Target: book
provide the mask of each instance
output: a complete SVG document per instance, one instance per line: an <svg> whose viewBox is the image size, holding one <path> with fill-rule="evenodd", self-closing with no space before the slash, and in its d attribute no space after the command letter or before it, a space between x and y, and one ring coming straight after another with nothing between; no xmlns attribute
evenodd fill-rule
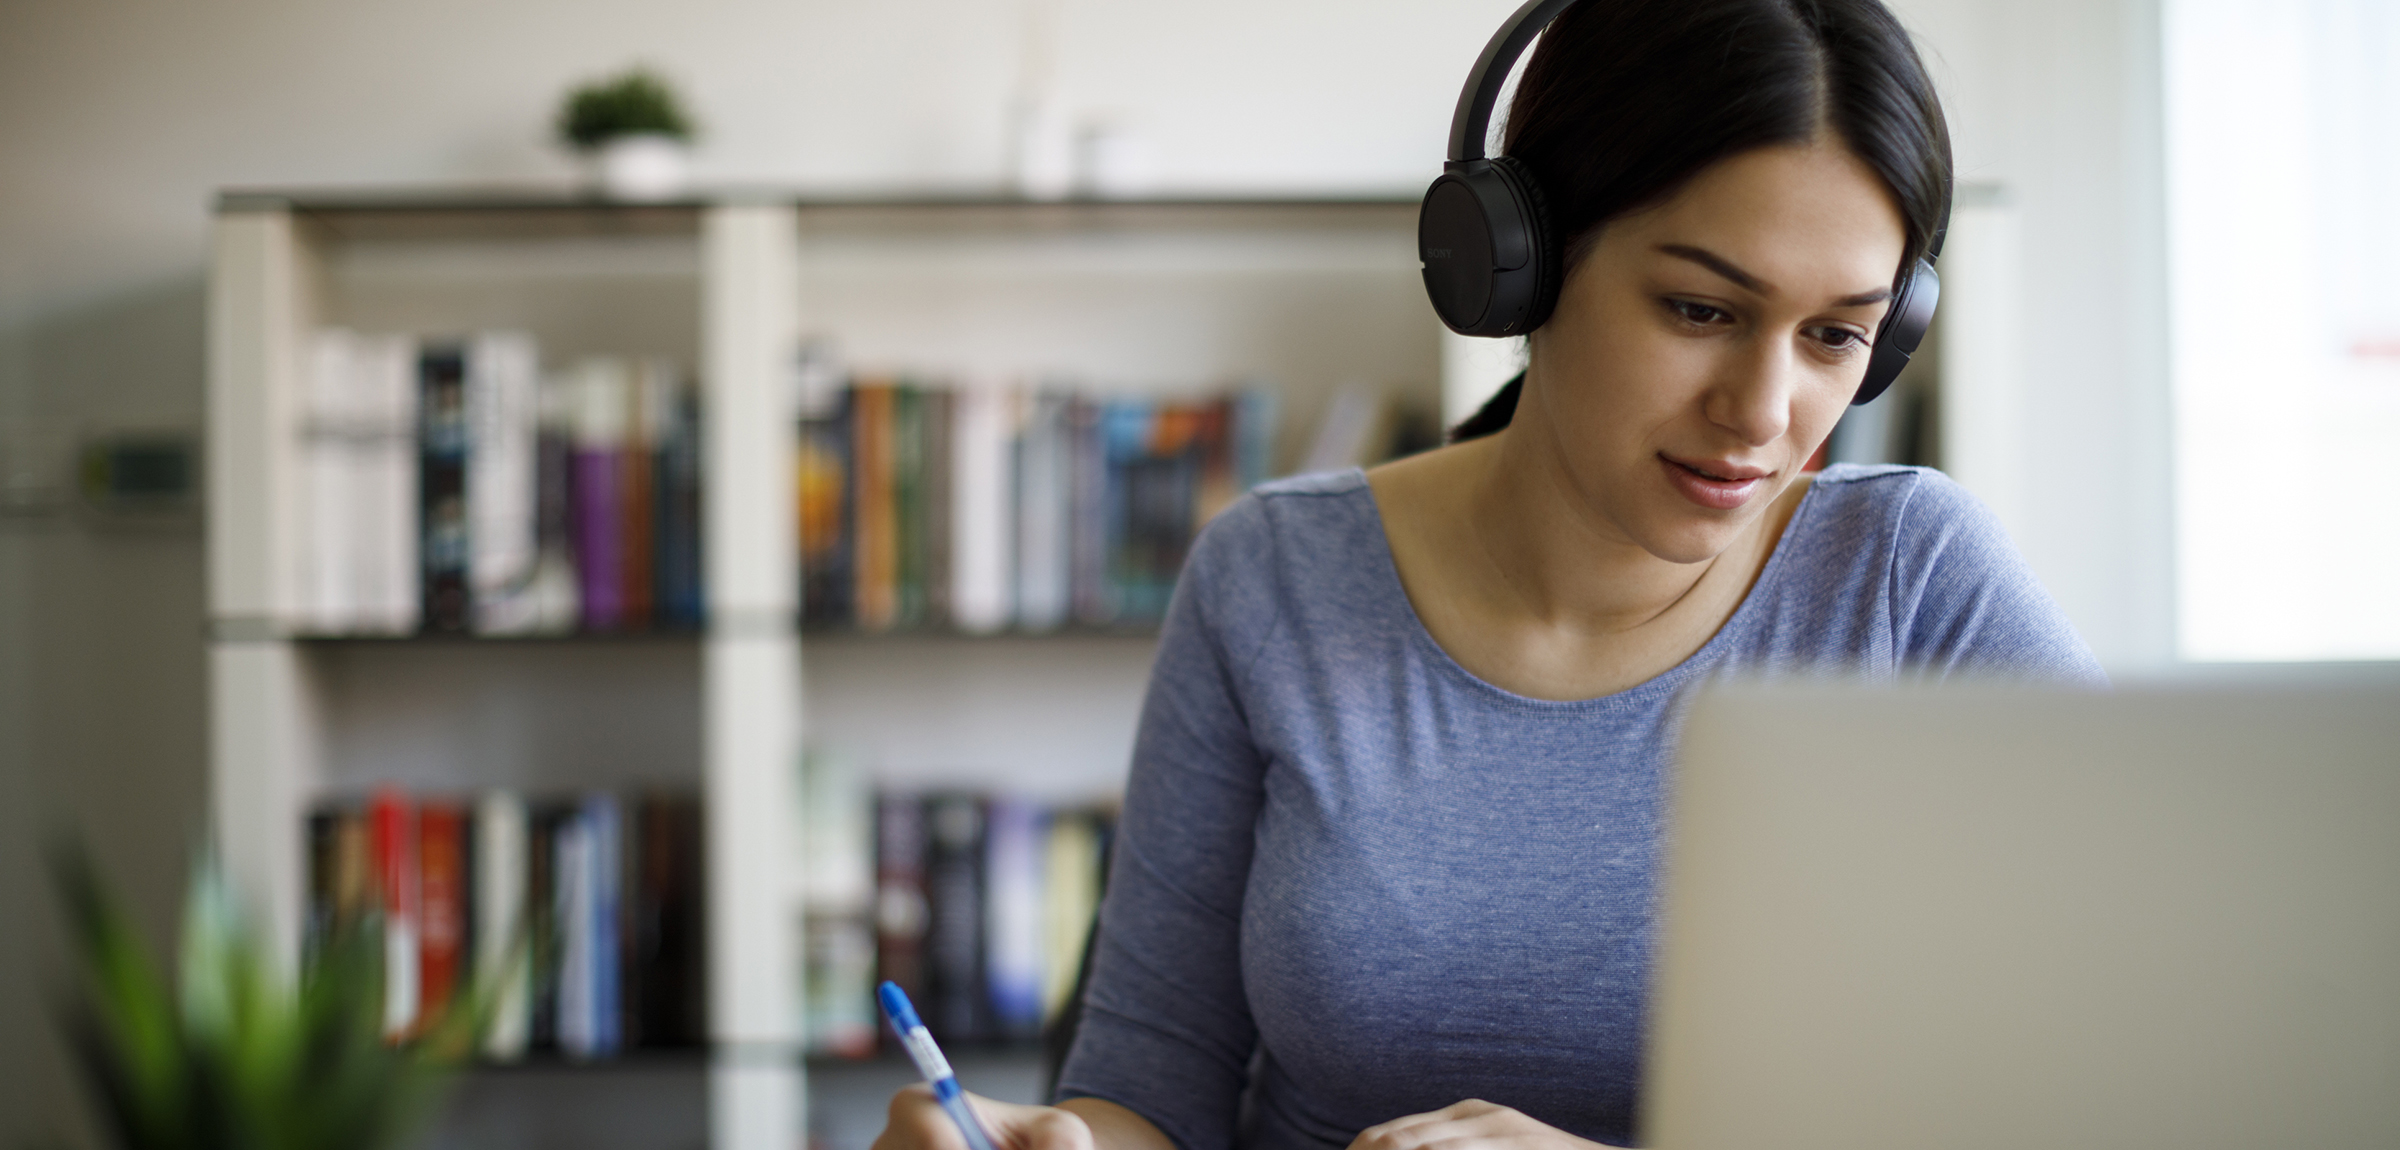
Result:
<svg viewBox="0 0 2400 1150"><path fill-rule="evenodd" d="M1045 959L1040 1007L1044 1023L1057 1019L1066 1008L1077 981L1081 960L1089 945L1099 905L1102 839L1098 815L1084 811L1062 811L1051 817L1044 846L1044 947Z"/></svg>
<svg viewBox="0 0 2400 1150"><path fill-rule="evenodd" d="M861 383L852 394L852 475L856 485L855 518L852 524L853 570L853 623L863 630L880 631L896 626L900 616L899 583L901 561L895 468L897 387L887 383Z"/></svg>
<svg viewBox="0 0 2400 1150"><path fill-rule="evenodd" d="M525 804L512 792L494 791L481 796L476 803L473 859L474 983L490 989L490 1016L479 1047L484 1057L497 1062L519 1061L526 1053L531 1035L531 948L529 938L528 814Z"/></svg>
<svg viewBox="0 0 2400 1150"><path fill-rule="evenodd" d="M357 336L346 329L326 328L312 333L294 412L299 426L297 506L298 542L293 549L297 623L306 631L334 635L364 628L366 573L360 569L367 543L358 536L359 512L368 461L362 442L366 397Z"/></svg>
<svg viewBox="0 0 2400 1150"><path fill-rule="evenodd" d="M1055 629L1067 620L1071 605L1071 556L1072 502L1070 399L1057 393L1039 393L1031 400L1015 453L1017 508L1017 575L1015 623L1029 632Z"/></svg>
<svg viewBox="0 0 2400 1150"><path fill-rule="evenodd" d="M467 952L468 919L467 858L467 811L453 802L425 802L418 807L417 821L419 981L418 1012L410 1030L421 1036L442 1024L462 983Z"/></svg>
<svg viewBox="0 0 2400 1150"><path fill-rule="evenodd" d="M873 1001L879 942L871 921L863 916L838 915L806 917L803 940L805 969L803 1043L808 1054L864 1059L875 1054L880 1029Z"/></svg>
<svg viewBox="0 0 2400 1150"><path fill-rule="evenodd" d="M470 590L476 631L509 634L532 631L539 621L532 592L538 557L538 479L539 353L533 336L520 332L486 332L473 337L465 347L467 440L465 468Z"/></svg>
<svg viewBox="0 0 2400 1150"><path fill-rule="evenodd" d="M961 389L952 398L951 445L951 615L957 626L968 633L986 634L1005 628L1012 614L1012 554L1016 516L1010 452L1017 431L1018 397L1014 390L988 385Z"/></svg>
<svg viewBox="0 0 2400 1150"><path fill-rule="evenodd" d="M561 985L566 963L567 924L563 911L570 898L559 864L563 856L577 847L561 848L580 815L573 803L550 799L528 804L526 905L529 928L529 1050L563 1052L560 1027Z"/></svg>
<svg viewBox="0 0 2400 1150"><path fill-rule="evenodd" d="M580 588L574 557L574 418L579 380L570 374L546 376L539 389L536 443L536 559L530 595L533 631L546 635L572 632L581 621Z"/></svg>
<svg viewBox="0 0 2400 1150"><path fill-rule="evenodd" d="M351 362L357 421L352 426L352 491L358 501L349 524L352 569L358 582L354 615L341 630L371 634L406 634L418 629L422 611L420 547L420 488L418 470L419 348L411 336L358 336L353 343Z"/></svg>
<svg viewBox="0 0 2400 1150"><path fill-rule="evenodd" d="M621 359L598 357L580 363L572 387L571 518L581 626L588 631L613 631L628 625L626 519L622 505L625 489L625 448L628 440L632 383L629 365Z"/></svg>
<svg viewBox="0 0 2400 1150"><path fill-rule="evenodd" d="M984 974L993 1036L1005 1040L1030 1040L1038 1037L1044 1020L1043 1000L1048 929L1044 914L1047 812L1039 803L1022 797L994 796L985 806L984 868Z"/></svg>
<svg viewBox="0 0 2400 1150"><path fill-rule="evenodd" d="M625 1047L682 1048L702 1045L706 1037L705 969L701 951L705 900L700 839L701 809L695 796L653 793L641 796L635 806L627 928L624 1025L621 1041Z"/></svg>
<svg viewBox="0 0 2400 1150"><path fill-rule="evenodd" d="M618 534L623 565L619 580L623 595L624 625L638 628L649 626L658 619L662 609L657 595L658 527L663 502L659 461L671 430L675 395L680 386L672 362L653 358L634 363L627 393L629 404L618 477L621 485L616 508L622 520Z"/></svg>
<svg viewBox="0 0 2400 1150"><path fill-rule="evenodd" d="M1078 397L1070 400L1067 408L1068 534L1068 590L1072 617L1083 624L1102 627L1114 621L1119 613L1116 590L1107 577L1112 495L1109 482L1106 442L1108 409L1131 401L1117 401L1106 405Z"/></svg>
<svg viewBox="0 0 2400 1150"><path fill-rule="evenodd" d="M804 944L806 969L803 1028L805 1046L812 1052L858 1058L874 1053L878 1024L872 1006L877 944L873 915L875 900L873 798L857 763L847 756L818 749L805 754L802 767Z"/></svg>
<svg viewBox="0 0 2400 1150"><path fill-rule="evenodd" d="M926 887L926 842L924 806L917 796L907 794L883 794L876 801L876 891L875 918L878 979L897 983L913 1002L928 1002L924 942L931 922Z"/></svg>
<svg viewBox="0 0 2400 1150"><path fill-rule="evenodd" d="M796 509L799 519L800 566L802 573L801 607L803 622L819 625L840 625L850 619L853 602L853 484L851 416L854 407L849 390L828 388L804 399L798 460Z"/></svg>
<svg viewBox="0 0 2400 1150"><path fill-rule="evenodd" d="M889 626L912 627L921 624L925 615L927 565L926 540L926 392L910 384L894 390L890 439L891 526L895 557L893 580L896 607Z"/></svg>
<svg viewBox="0 0 2400 1150"><path fill-rule="evenodd" d="M915 532L921 554L919 573L921 612L917 621L920 626L943 627L952 623L954 486L952 478L956 411L955 393L945 387L919 390L919 514Z"/></svg>
<svg viewBox="0 0 2400 1150"><path fill-rule="evenodd" d="M618 936L612 892L606 889L617 867L613 839L604 823L605 808L596 795L585 800L560 820L553 834L555 919L559 939L556 990L556 1044L569 1058L592 1059L615 1054L620 1005L615 964Z"/></svg>
<svg viewBox="0 0 2400 1150"><path fill-rule="evenodd" d="M703 473L701 410L698 389L683 381L673 391L670 421L657 463L658 485L656 584L659 622L681 629L698 629L705 619L705 588L702 569L703 527L701 496Z"/></svg>
<svg viewBox="0 0 2400 1150"><path fill-rule="evenodd" d="M977 1042L993 1036L991 1003L986 982L985 947L985 810L980 796L945 792L925 799L924 821L926 846L924 868L928 917L924 945L924 977L926 993L921 1014L936 1038L944 1042Z"/></svg>
<svg viewBox="0 0 2400 1150"><path fill-rule="evenodd" d="M1299 469L1303 473L1339 470L1378 462L1388 446L1392 413L1387 397L1380 391L1353 381L1339 387L1325 409Z"/></svg>
<svg viewBox="0 0 2400 1150"><path fill-rule="evenodd" d="M1245 491L1263 482L1277 472L1272 463L1279 411L1277 392L1269 385L1254 383L1240 388L1234 400L1231 436L1234 444L1235 469L1240 490Z"/></svg>
<svg viewBox="0 0 2400 1150"><path fill-rule="evenodd" d="M309 818L308 840L310 865L308 914L305 927L306 937L312 948L340 932L364 928L377 903L366 816L352 807L314 811Z"/></svg>
<svg viewBox="0 0 2400 1150"><path fill-rule="evenodd" d="M978 635L1013 627L1038 633L1070 622L1099 627L1152 623L1162 617L1192 538L1205 523L1264 474L1273 432L1273 397L1257 386L1195 402L1131 398L1097 401L1060 390L1027 393L985 382L957 388L863 379L839 389L819 378L801 414L795 478L799 493L802 620L811 627L853 626L863 631L947 627Z"/></svg>
<svg viewBox="0 0 2400 1150"><path fill-rule="evenodd" d="M422 612L421 627L428 632L467 632L473 625L469 568L471 543L467 483L469 433L465 350L457 344L439 343L423 347L419 359L419 505Z"/></svg>
<svg viewBox="0 0 2400 1150"><path fill-rule="evenodd" d="M384 990L383 1031L388 1038L401 1038L412 1031L419 1014L419 949L417 929L418 877L414 807L397 792L386 789L375 792L367 808L369 857L383 938Z"/></svg>

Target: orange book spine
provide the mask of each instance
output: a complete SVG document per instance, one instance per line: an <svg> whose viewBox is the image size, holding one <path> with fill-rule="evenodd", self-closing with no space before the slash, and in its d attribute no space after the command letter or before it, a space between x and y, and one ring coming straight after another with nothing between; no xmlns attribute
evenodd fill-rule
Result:
<svg viewBox="0 0 2400 1150"><path fill-rule="evenodd" d="M856 623L862 630L886 630L896 623L899 611L898 578L899 540L895 512L893 431L896 388L886 383L859 386L855 394L857 405L855 464L858 477L854 601Z"/></svg>
<svg viewBox="0 0 2400 1150"><path fill-rule="evenodd" d="M465 954L466 908L465 808L453 804L428 804L421 807L418 818L419 908L419 1009L414 1030L422 1034L440 1023L457 990Z"/></svg>

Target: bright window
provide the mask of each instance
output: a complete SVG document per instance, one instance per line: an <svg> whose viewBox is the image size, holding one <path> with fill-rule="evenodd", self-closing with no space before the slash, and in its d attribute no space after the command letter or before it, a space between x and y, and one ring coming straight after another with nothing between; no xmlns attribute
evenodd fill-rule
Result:
<svg viewBox="0 0 2400 1150"><path fill-rule="evenodd" d="M2386 0L2169 0L2164 11L2172 362L2177 464L2179 635L2183 657L2201 660L2400 659L2400 5Z"/></svg>

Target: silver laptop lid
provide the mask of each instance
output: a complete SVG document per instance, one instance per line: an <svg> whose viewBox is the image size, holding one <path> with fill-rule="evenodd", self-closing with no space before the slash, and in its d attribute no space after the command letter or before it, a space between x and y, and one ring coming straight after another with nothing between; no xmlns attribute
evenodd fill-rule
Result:
<svg viewBox="0 0 2400 1150"><path fill-rule="evenodd" d="M1651 1143L1666 1150L2100 1147L2400 1147L2400 693L2387 685L2266 689L2217 686L2075 694L2002 688L1888 689L1785 685L1724 688L1690 712L1673 802L1645 1114Z"/></svg>

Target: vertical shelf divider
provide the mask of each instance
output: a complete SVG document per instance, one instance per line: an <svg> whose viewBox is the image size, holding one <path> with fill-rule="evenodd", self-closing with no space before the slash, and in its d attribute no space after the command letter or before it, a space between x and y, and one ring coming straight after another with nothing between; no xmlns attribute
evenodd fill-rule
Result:
<svg viewBox="0 0 2400 1150"><path fill-rule="evenodd" d="M317 299L316 253L289 209L266 208L219 213L213 228L206 425L207 594L210 623L210 822L215 846L236 888L249 898L287 971L297 971L304 891L301 816L317 775L313 697L303 659L286 633L294 602L296 465L293 428L302 342L314 321Z"/></svg>
<svg viewBox="0 0 2400 1150"><path fill-rule="evenodd" d="M805 1086L801 1059L797 760L800 743L795 514L791 461L794 410L791 390L798 331L796 208L786 203L726 203L707 208L702 227L702 383L705 394L704 560L708 615L703 675L703 781L707 809L711 1145L718 1150L789 1150L804 1137Z"/></svg>

